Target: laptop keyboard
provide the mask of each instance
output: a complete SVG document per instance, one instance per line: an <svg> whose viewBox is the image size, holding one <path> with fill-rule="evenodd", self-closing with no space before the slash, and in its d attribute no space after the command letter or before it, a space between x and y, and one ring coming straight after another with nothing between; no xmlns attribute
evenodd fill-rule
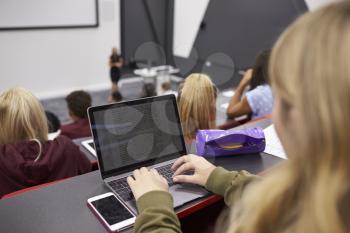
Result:
<svg viewBox="0 0 350 233"><path fill-rule="evenodd" d="M119 179L108 182L108 183L117 194L126 201L130 201L130 200L134 199L133 195L128 184L126 180L126 177ZM155 168L167 181L169 186L170 186L174 185L173 178L172 180L173 172L171 169L172 164L169 164L161 167Z"/></svg>

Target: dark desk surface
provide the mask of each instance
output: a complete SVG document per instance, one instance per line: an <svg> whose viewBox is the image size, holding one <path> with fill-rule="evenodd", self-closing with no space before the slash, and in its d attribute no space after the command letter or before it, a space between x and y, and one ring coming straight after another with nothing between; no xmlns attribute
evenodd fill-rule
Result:
<svg viewBox="0 0 350 233"><path fill-rule="evenodd" d="M98 171L68 179L60 183L49 186L14 197L6 199L0 200L0 232L9 232L13 233L22 232L47 232L54 233L62 232L66 233L71 232L77 233L98 232L106 232L105 228L99 222L86 205L86 199L109 191L104 185ZM211 162L231 170L239 170L244 169L256 174L261 172L273 166L281 161L279 158L262 153L263 154L242 155L223 158L217 158ZM177 210L180 216L192 209L196 209L196 206L202 205L208 199L204 199L187 205ZM270 119L265 119L243 127L258 125L264 127L271 123ZM124 231L131 232L131 229Z"/></svg>

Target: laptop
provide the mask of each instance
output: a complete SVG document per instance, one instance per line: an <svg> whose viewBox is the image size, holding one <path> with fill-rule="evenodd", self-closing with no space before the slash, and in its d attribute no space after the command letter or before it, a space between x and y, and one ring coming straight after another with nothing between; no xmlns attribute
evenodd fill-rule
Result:
<svg viewBox="0 0 350 233"><path fill-rule="evenodd" d="M131 191L127 183L126 178L131 175L134 170L143 167L154 168L167 179L169 186L169 191L173 195L174 203L174 208L179 207L186 203L205 196L210 193L200 186L189 184L174 184L172 178L173 173L171 167L175 160L180 157L187 154L175 96L173 95L160 96L121 102L107 105L91 107L88 110L88 114L100 172L103 180L109 189L117 195L118 199L128 206L136 215L137 212L136 203Z"/></svg>
<svg viewBox="0 0 350 233"><path fill-rule="evenodd" d="M93 139L89 139L81 142L82 146L86 149L95 157L97 157L95 148Z"/></svg>

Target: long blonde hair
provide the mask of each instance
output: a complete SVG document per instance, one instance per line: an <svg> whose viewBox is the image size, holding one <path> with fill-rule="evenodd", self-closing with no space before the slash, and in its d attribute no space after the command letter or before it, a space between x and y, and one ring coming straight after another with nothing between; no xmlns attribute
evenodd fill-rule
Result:
<svg viewBox="0 0 350 233"><path fill-rule="evenodd" d="M181 121L184 132L184 136L189 139L193 139L195 136L198 129L211 129L215 128L216 108L215 104L216 98L216 87L208 76L204 74L194 73L187 77L181 90L180 91L180 98L178 99L178 103Z"/></svg>
<svg viewBox="0 0 350 233"><path fill-rule="evenodd" d="M48 130L47 119L42 106L35 96L28 91L22 88L13 88L6 91L0 95L0 144L15 143L25 140L31 140L36 139L42 142L48 140Z"/></svg>
<svg viewBox="0 0 350 233"><path fill-rule="evenodd" d="M350 127L349 123L350 107L350 2L344 2L328 6L318 11L306 14L299 19L284 32L273 49L270 70L271 83L275 94L281 101L282 122L288 127L290 120L288 112L297 108L296 122L292 125L297 125L289 139L293 147L288 152L289 160L270 174L265 180L258 184L249 187L242 200L234 209L228 232L253 233L277 232L338 233L349 232L349 216L345 216L344 211L349 214L350 205L349 201L350 193Z"/></svg>

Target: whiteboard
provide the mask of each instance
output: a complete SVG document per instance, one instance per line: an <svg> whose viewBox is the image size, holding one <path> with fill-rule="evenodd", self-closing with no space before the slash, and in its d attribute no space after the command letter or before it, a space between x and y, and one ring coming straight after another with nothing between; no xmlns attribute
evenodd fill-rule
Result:
<svg viewBox="0 0 350 233"><path fill-rule="evenodd" d="M98 26L98 7L97 0L0 0L0 29L4 30L9 29L49 28L72 27L94 27Z"/></svg>

